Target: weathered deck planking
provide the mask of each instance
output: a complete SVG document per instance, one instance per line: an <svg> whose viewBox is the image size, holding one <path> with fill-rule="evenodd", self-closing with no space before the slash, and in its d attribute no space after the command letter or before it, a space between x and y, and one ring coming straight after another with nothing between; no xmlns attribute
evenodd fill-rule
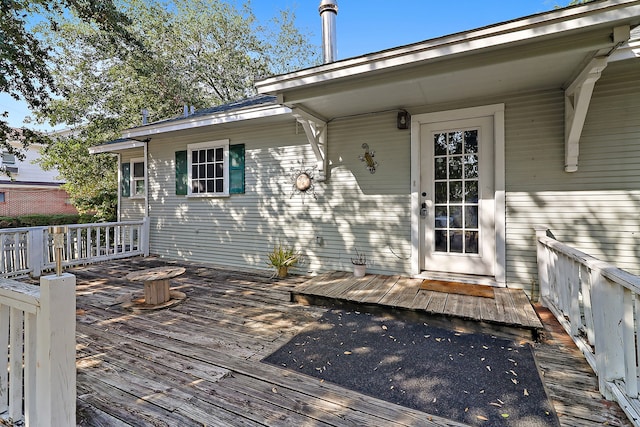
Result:
<svg viewBox="0 0 640 427"><path fill-rule="evenodd" d="M142 287L121 279L128 271L167 264L151 258L119 261L76 268L72 271L77 277L77 308L78 426L298 426L302 425L329 426L381 425L388 426L457 426L461 424L398 406L259 361L321 316L327 308L300 305L290 302L290 292L307 279L298 276L276 282L261 272L238 272L209 268L183 263L188 271L172 283L188 296L185 301L170 309L138 313L122 309L120 302L132 293L142 294ZM555 332L549 342L536 343L535 348L549 390L564 426L579 426L602 420L609 425L627 425L619 408L602 400L596 392L597 382L592 374L571 357L582 357L578 352L567 355L565 346L554 345ZM336 282L332 291L364 299L363 286L373 282L373 291L379 294L400 281L399 277L352 279L343 274L343 287ZM399 292L393 301L423 308L429 306L437 293L419 292L411 299L408 292ZM463 298L454 304L457 310L471 308L467 299ZM448 303L445 297L438 305Z"/></svg>
<svg viewBox="0 0 640 427"><path fill-rule="evenodd" d="M510 329L514 334L535 338L538 332L542 331L543 327L528 299L522 290L503 288L494 288L495 298L485 298L431 291L419 289L423 279L396 276L370 275L357 281L352 277L327 273L310 279L311 285L304 284L292 289L292 300L307 304L330 304L335 302L362 303L382 307L389 307L427 313L431 315L455 318L458 324L460 319L483 323L478 325L478 331L487 331L486 323L501 325L505 334Z"/></svg>

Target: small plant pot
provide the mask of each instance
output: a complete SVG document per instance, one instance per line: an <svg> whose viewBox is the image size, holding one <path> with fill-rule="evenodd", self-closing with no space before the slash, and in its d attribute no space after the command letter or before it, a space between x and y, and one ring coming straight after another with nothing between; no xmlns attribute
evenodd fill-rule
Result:
<svg viewBox="0 0 640 427"><path fill-rule="evenodd" d="M360 265L356 264L354 264L354 277L364 277L366 273L366 265L364 264Z"/></svg>
<svg viewBox="0 0 640 427"><path fill-rule="evenodd" d="M286 278L288 275L288 267L284 266L282 266L277 268L277 277L280 278Z"/></svg>

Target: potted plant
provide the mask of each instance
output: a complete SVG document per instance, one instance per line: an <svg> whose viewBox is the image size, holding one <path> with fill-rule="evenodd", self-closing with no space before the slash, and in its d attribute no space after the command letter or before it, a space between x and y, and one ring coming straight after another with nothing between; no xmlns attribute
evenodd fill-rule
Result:
<svg viewBox="0 0 640 427"><path fill-rule="evenodd" d="M356 256L351 258L351 261L354 266L354 277L363 277L366 272L366 267L367 261L365 253L359 252L356 247Z"/></svg>
<svg viewBox="0 0 640 427"><path fill-rule="evenodd" d="M282 278L287 277L289 268L295 266L300 261L301 255L299 252L279 244L273 248L272 252L268 254L268 262L267 264L275 268L275 271L273 277L277 277Z"/></svg>

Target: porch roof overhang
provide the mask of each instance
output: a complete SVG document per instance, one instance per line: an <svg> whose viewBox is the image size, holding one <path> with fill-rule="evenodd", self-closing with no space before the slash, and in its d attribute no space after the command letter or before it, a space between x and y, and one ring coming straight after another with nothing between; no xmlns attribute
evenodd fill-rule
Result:
<svg viewBox="0 0 640 427"><path fill-rule="evenodd" d="M613 35L615 27L633 27L640 24L640 0L606 0L558 10L363 56L344 60L262 80L256 84L259 93L275 95L284 106L301 108L327 120L370 112L421 107L531 90L568 87L594 57L611 54L614 48Z"/></svg>

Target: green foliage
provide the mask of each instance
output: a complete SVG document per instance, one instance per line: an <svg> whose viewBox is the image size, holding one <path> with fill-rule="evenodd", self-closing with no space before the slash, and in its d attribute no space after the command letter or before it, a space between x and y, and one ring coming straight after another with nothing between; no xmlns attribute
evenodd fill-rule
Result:
<svg viewBox="0 0 640 427"><path fill-rule="evenodd" d="M276 268L277 269L284 267L288 268L297 265L301 258L300 252L288 247L279 244L273 248L272 252L267 255L268 259L268 265Z"/></svg>
<svg viewBox="0 0 640 427"><path fill-rule="evenodd" d="M116 2L129 21L126 31L138 35L139 46L121 46L107 33L72 16L58 21L55 31L46 26L39 26L52 50L52 74L61 96L51 100L39 112L39 117L53 124L65 124L71 127L73 136L58 138L43 154L42 166L57 169L67 183L65 187L79 210L97 210L107 216L117 200L117 169L114 156L87 156L88 147L118 138L123 129L141 125L141 109L149 111L149 121L156 121L181 114L184 105L202 108L244 98L254 93L255 77L317 63L320 55L294 25L295 15L291 12L282 12L278 20L262 26L257 23L249 2L238 8L232 2L216 0L131 0Z"/></svg>
<svg viewBox="0 0 640 427"><path fill-rule="evenodd" d="M0 228L15 228L24 227L47 226L54 225L77 224L99 222L93 215L87 214L69 214L47 215L41 215L33 214L31 215L27 215L15 217L0 217Z"/></svg>

